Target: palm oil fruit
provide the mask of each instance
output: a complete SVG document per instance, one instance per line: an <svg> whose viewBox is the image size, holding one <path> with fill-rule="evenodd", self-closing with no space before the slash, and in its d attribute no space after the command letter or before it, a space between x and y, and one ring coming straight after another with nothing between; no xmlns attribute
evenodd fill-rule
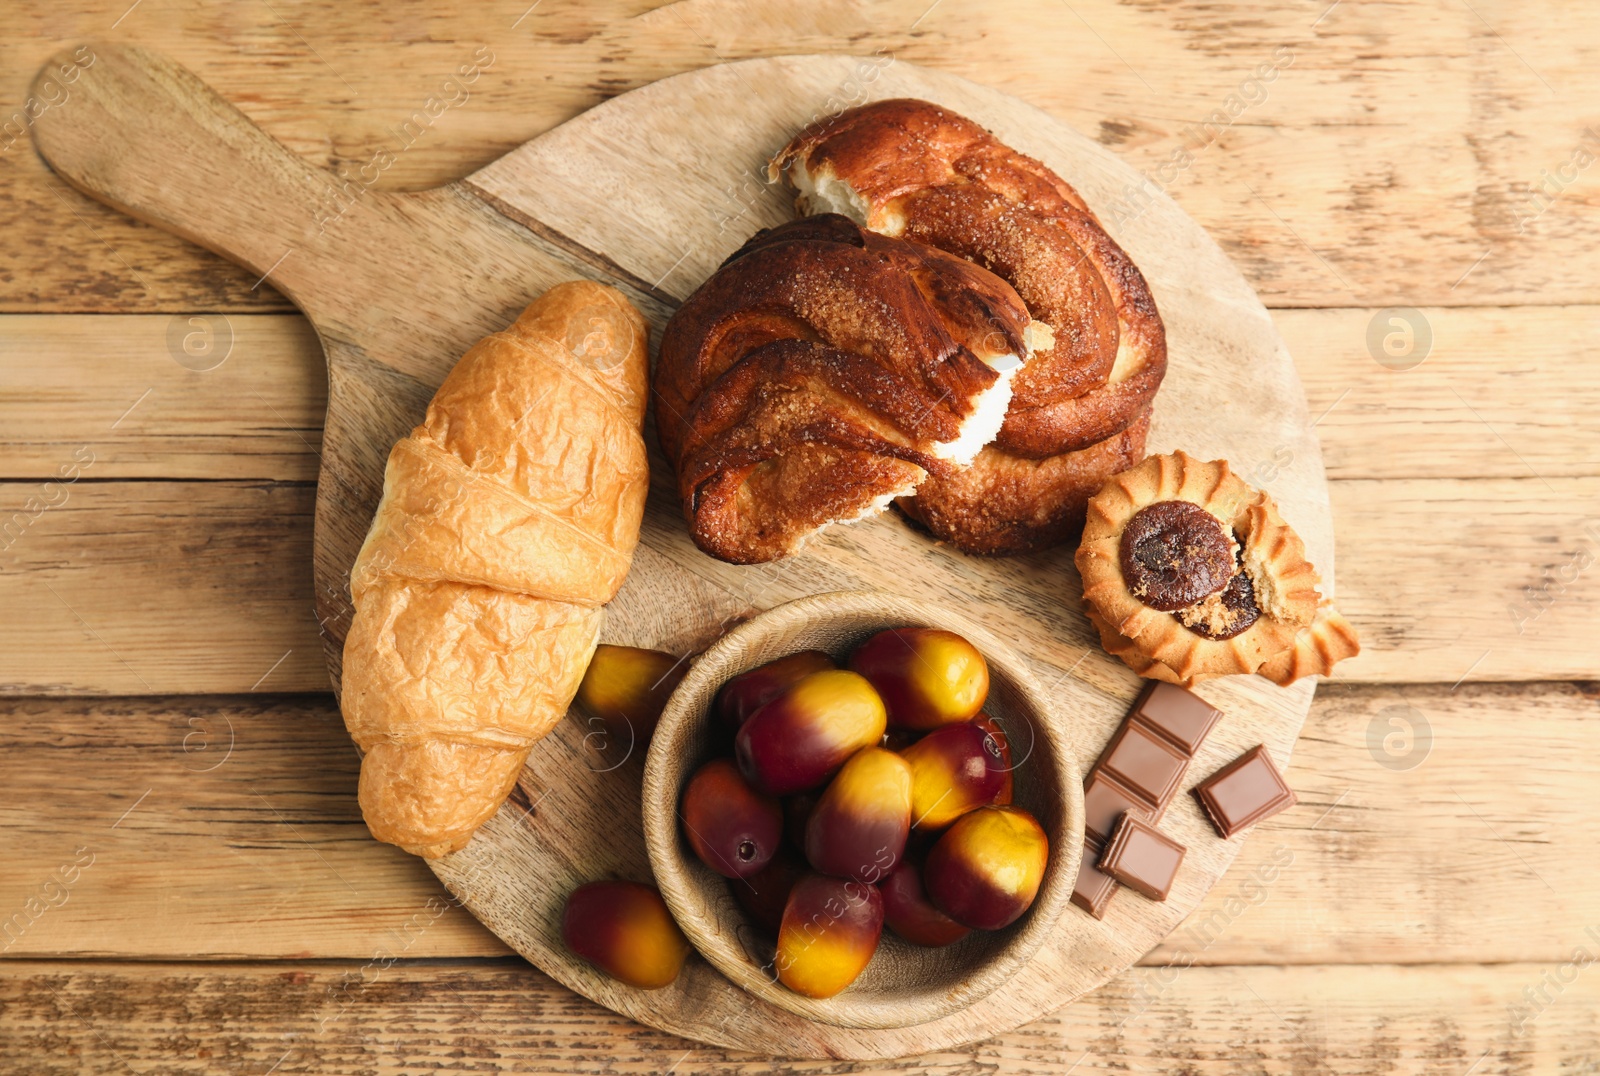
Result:
<svg viewBox="0 0 1600 1076"><path fill-rule="evenodd" d="M797 881L807 873L807 869L800 857L786 850L781 850L763 869L744 878L729 879L728 885L736 900L751 920L763 929L774 934L778 932L788 897Z"/></svg>
<svg viewBox="0 0 1600 1076"><path fill-rule="evenodd" d="M926 947L942 947L960 940L970 933L971 929L956 922L933 906L926 896L918 867L910 861L902 861L879 886L884 902L885 924L904 940Z"/></svg>
<svg viewBox="0 0 1600 1076"><path fill-rule="evenodd" d="M811 998L830 998L848 987L866 967L877 948L883 924L883 898L876 887L851 880L810 873L796 883L785 906L774 959L778 980L791 990Z"/></svg>
<svg viewBox="0 0 1600 1076"><path fill-rule="evenodd" d="M952 824L933 847L924 866L923 881L928 898L935 907L960 924L976 929L998 930L1017 920L1032 904L1042 880L1048 857L1048 841L1044 831L1030 813L1013 806L984 806L964 814Z"/></svg>
<svg viewBox="0 0 1600 1076"><path fill-rule="evenodd" d="M980 713L973 723L988 733L994 740L999 749L1002 769L1004 773L1002 787L991 802L998 805L1006 805L1013 802L1014 794L1014 764L1008 736L997 720L985 713Z"/></svg>
<svg viewBox="0 0 1600 1076"><path fill-rule="evenodd" d="M680 818L685 837L701 862L726 878L742 878L758 872L770 862L782 842L784 823L783 809L778 800L750 787L732 759L716 758L702 765L687 782L680 806Z"/></svg>
<svg viewBox="0 0 1600 1076"><path fill-rule="evenodd" d="M909 627L882 631L869 638L850 655L848 667L866 677L882 697L892 727L914 730L928 730L952 723L969 721L978 714L987 697L990 678L985 660L972 644L957 634L940 629Z"/></svg>
<svg viewBox="0 0 1600 1076"><path fill-rule="evenodd" d="M868 884L880 883L902 858L910 826L912 803L912 773L904 758L880 747L867 747L852 755L828 785L806 820L805 855L814 870Z"/></svg>
<svg viewBox="0 0 1600 1076"><path fill-rule="evenodd" d="M667 701L686 671L688 662L660 651L601 643L596 649L577 691L576 699L582 708L603 722L609 734L626 748L647 745Z"/></svg>
<svg viewBox="0 0 1600 1076"><path fill-rule="evenodd" d="M735 739L735 751L741 771L754 786L770 795L781 796L814 788L834 773L856 750L879 743L887 726L883 702L866 678L846 670L830 669L811 673L781 691L745 721Z"/></svg>
<svg viewBox="0 0 1600 1076"><path fill-rule="evenodd" d="M942 828L974 808L992 803L1003 788L1008 774L999 745L991 735L974 722L964 722L940 728L926 735L901 753L911 769L913 790L912 821L920 829L934 830Z"/></svg>
<svg viewBox="0 0 1600 1076"><path fill-rule="evenodd" d="M817 650L806 650L785 656L740 674L724 684L717 694L713 709L716 716L730 736L736 735L745 720L758 709L785 688L811 673L836 668L836 664L828 654Z"/></svg>
<svg viewBox="0 0 1600 1076"><path fill-rule="evenodd" d="M562 919L562 934L569 949L616 979L641 989L655 989L667 986L677 978L691 948L656 888L631 881L600 881L581 886L568 896Z"/></svg>

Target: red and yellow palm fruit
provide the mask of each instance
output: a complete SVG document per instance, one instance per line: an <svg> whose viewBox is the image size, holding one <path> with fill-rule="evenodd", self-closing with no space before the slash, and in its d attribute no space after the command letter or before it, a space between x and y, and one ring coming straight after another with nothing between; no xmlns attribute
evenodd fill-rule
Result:
<svg viewBox="0 0 1600 1076"><path fill-rule="evenodd" d="M934 830L942 828L976 807L992 803L1003 787L1007 776L1000 747L989 733L974 723L965 722L936 729L900 753L911 768L913 787L912 822L919 829Z"/></svg>
<svg viewBox="0 0 1600 1076"><path fill-rule="evenodd" d="M645 746L653 733L668 698L686 672L688 662L663 652L633 647L602 644L597 647L578 689L575 699L583 709L602 721L608 732L624 750Z"/></svg>
<svg viewBox="0 0 1600 1076"><path fill-rule="evenodd" d="M1001 789L991 802L997 805L1006 805L1013 802L1014 790L1014 763L1008 737L997 720L985 713L980 713L973 723L990 734L999 748L1004 776Z"/></svg>
<svg viewBox="0 0 1600 1076"><path fill-rule="evenodd" d="M751 783L768 794L782 796L811 789L825 782L856 750L879 743L887 724L883 704L867 679L849 671L833 669L812 673L787 687L747 719L735 739L735 751L740 768Z"/></svg>
<svg viewBox="0 0 1600 1076"><path fill-rule="evenodd" d="M883 901L877 887L850 880L810 873L798 881L791 892L783 914L774 961L779 981L793 991L815 999L834 996L854 982L870 961L879 943L883 921Z"/></svg>
<svg viewBox="0 0 1600 1076"><path fill-rule="evenodd" d="M955 921L975 929L998 930L1017 920L1029 907L1037 894L1048 858L1048 838L1032 814L1013 806L985 806L967 813L955 821L934 846L924 866L923 883L930 903Z"/></svg>
<svg viewBox="0 0 1600 1076"><path fill-rule="evenodd" d="M882 696L892 727L923 731L954 723L970 721L980 710L988 695L989 677L986 661L971 643L953 632L929 628L899 628L878 632L855 650L849 658L849 667L867 678Z"/></svg>
<svg viewBox="0 0 1600 1076"><path fill-rule="evenodd" d="M720 758L707 762L696 771L685 787L680 806L680 819L686 839L700 860L717 873L730 878L741 878L758 872L769 863L778 850L783 837L784 819L780 801L749 786L732 759Z"/></svg>
<svg viewBox="0 0 1600 1076"><path fill-rule="evenodd" d="M677 979L691 946L672 917L657 888L630 881L600 881L581 886L568 896L562 919L563 938L571 951L620 981L644 989L657 989L668 985Z"/></svg>
<svg viewBox="0 0 1600 1076"><path fill-rule="evenodd" d="M811 673L836 668L836 664L828 654L817 650L804 650L772 661L734 677L725 683L717 694L713 709L717 719L724 727L730 737L734 736L747 718L784 689Z"/></svg>
<svg viewBox="0 0 1600 1076"><path fill-rule="evenodd" d="M879 887L883 898L885 922L896 934L915 944L930 947L941 947L959 941L970 933L971 929L956 922L933 906L925 894L918 865L906 860L899 864Z"/></svg>
<svg viewBox="0 0 1600 1076"><path fill-rule="evenodd" d="M828 785L807 819L805 853L812 868L825 874L851 878L869 885L882 881L902 858L910 825L912 801L912 774L904 758L880 747L867 747L852 755Z"/></svg>
<svg viewBox="0 0 1600 1076"><path fill-rule="evenodd" d="M761 871L744 878L729 880L728 885L737 902L756 925L774 934L779 930L784 910L793 887L808 871L800 856L783 849Z"/></svg>

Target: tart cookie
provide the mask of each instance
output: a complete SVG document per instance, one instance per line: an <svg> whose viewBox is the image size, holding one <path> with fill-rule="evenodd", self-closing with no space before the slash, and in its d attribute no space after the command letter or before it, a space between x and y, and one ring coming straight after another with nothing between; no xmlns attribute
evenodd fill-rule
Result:
<svg viewBox="0 0 1600 1076"><path fill-rule="evenodd" d="M1326 676L1338 661L1360 653L1359 637L1353 627L1331 603L1323 602L1310 626L1300 632L1289 649L1265 662L1256 672L1284 687L1302 677L1311 675Z"/></svg>
<svg viewBox="0 0 1600 1076"><path fill-rule="evenodd" d="M1112 478L1089 502L1083 539L1076 556L1091 617L1101 629L1127 642L1106 648L1143 674L1187 685L1209 677L1254 672L1265 662L1290 649L1301 631L1311 626L1319 604L1318 575L1306 559L1303 542L1283 520L1271 498L1235 476L1226 461L1200 461L1181 452L1152 458Z"/></svg>

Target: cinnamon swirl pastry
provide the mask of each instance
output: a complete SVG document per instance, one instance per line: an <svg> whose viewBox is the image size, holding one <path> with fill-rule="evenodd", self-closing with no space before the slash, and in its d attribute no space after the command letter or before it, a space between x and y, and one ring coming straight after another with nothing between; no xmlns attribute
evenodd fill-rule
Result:
<svg viewBox="0 0 1600 1076"><path fill-rule="evenodd" d="M924 242L982 265L1013 285L1035 317L1051 325L1055 342L1017 376L1008 412L994 444L971 465L977 473L957 483L931 482L901 506L940 536L971 552L1012 553L1042 548L1070 537L1083 515L1082 479L1090 462L1117 468L1142 455L1143 439L1124 435L1147 415L1166 368L1165 331L1145 279L1071 186L1039 162L1010 149L974 122L925 101L895 98L855 108L804 130L770 163L769 176L787 175L802 213L842 212L874 232ZM999 485L1015 492L1017 511L999 512L982 495ZM1055 466L1025 466L1018 461L1047 460L1088 449L1123 434L1120 442Z"/></svg>
<svg viewBox="0 0 1600 1076"><path fill-rule="evenodd" d="M759 563L789 554L824 525L870 517L914 490L931 474L949 475L972 460L1003 423L1014 379L1032 353L1051 344L1049 327L1032 320L1024 303L1006 282L970 262L926 246L872 234L840 216L819 216L757 233L681 306L665 329L654 386L657 427L663 450L674 466L690 532L700 549L732 563Z"/></svg>

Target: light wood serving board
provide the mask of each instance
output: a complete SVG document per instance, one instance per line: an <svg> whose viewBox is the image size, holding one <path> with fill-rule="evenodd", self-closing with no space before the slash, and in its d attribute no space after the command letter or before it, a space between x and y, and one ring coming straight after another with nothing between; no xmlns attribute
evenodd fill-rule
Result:
<svg viewBox="0 0 1600 1076"><path fill-rule="evenodd" d="M1172 365L1157 403L1149 449L1231 459L1238 471L1276 496L1332 587L1332 530L1320 450L1290 356L1257 297L1213 242L1171 200L1105 149L1036 109L993 89L882 57L800 56L737 62L669 78L602 104L453 185L407 194L382 193L304 164L171 60L137 49L94 44L94 61L34 127L38 149L62 177L90 195L244 264L291 298L314 324L327 354L330 383L315 531L316 600L336 690L349 609L346 577L378 499L387 450L416 423L442 377L472 342L508 323L530 299L558 281L584 275L620 286L648 315L656 342L666 317L751 231L792 217L788 193L765 182L765 161L803 124L855 103L891 96L925 97L973 118L1072 181L1147 275L1167 326ZM911 1028L865 1032L812 1023L747 996L698 959L671 988L645 993L613 982L568 955L557 932L563 896L580 882L610 876L648 879L639 803L643 745L606 744L574 713L534 750L517 794L464 851L431 865L468 908L528 959L569 987L637 1020L701 1041L765 1054L873 1058L924 1052L1002 1032L1055 1009L1128 967L1172 930L1225 871L1242 842L1218 840L1189 795L1176 800L1163 827L1190 849L1171 899L1159 904L1122 890L1102 923L1070 907L1035 959L1006 985L957 1014ZM939 547L892 516L829 531L803 554L771 566L733 567L704 556L691 545L651 429L653 481L641 546L628 582L608 612L606 640L687 653L701 649L737 620L791 598L828 590L876 588L948 604L982 623L1030 661L1071 729L1080 766L1091 766L1137 691L1139 680L1099 649L1084 618L1070 547L1007 561L969 558ZM1191 769L1190 784L1260 742L1285 766L1313 694L1309 682L1282 690L1256 677L1206 683L1199 692L1227 712Z"/></svg>

